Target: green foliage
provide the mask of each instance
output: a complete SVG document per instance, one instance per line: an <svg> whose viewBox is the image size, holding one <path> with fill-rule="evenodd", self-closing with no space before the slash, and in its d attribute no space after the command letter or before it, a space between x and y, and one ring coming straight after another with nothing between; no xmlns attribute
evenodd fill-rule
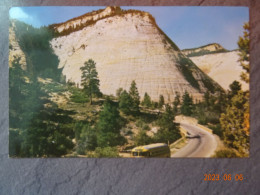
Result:
<svg viewBox="0 0 260 195"><path fill-rule="evenodd" d="M60 109L53 105L46 108L42 109L39 113L35 115L31 121L29 128L24 132L24 141L22 147L23 148L22 152L22 156L29 157L59 157L66 154L71 151L74 146L72 142L72 138L74 137L74 133L72 129L71 122L72 124L72 118L68 116L68 112Z"/></svg>
<svg viewBox="0 0 260 195"><path fill-rule="evenodd" d="M165 104L164 100L164 96L162 95L160 95L159 98L158 108L163 108L161 107Z"/></svg>
<svg viewBox="0 0 260 195"><path fill-rule="evenodd" d="M32 27L32 26L19 21L15 20L14 25L15 34L19 44L20 48L22 49L26 56L27 69L30 74L34 76L40 76L46 78L51 78L59 82L61 75L61 69L58 69L59 62L58 58L54 53L49 43L49 42L53 37L53 31L46 27L36 28Z"/></svg>
<svg viewBox="0 0 260 195"><path fill-rule="evenodd" d="M86 151L94 151L97 146L97 135L96 130L92 128L87 124L85 125L83 125L80 131L80 133L79 137L77 141L77 153L82 155L86 154Z"/></svg>
<svg viewBox="0 0 260 195"><path fill-rule="evenodd" d="M136 146L145 145L150 144L152 140L146 133L146 131L142 130L134 137L134 142Z"/></svg>
<svg viewBox="0 0 260 195"><path fill-rule="evenodd" d="M89 153L88 157L89 155L89 157L100 158L104 158L119 157L119 155L118 151L116 147L108 147L100 148L102 147L98 147L96 148L94 153Z"/></svg>
<svg viewBox="0 0 260 195"><path fill-rule="evenodd" d="M158 102L156 102L152 101L151 106L152 109L154 109L158 108Z"/></svg>
<svg viewBox="0 0 260 195"><path fill-rule="evenodd" d="M248 135L247 127L244 122L245 120L245 115L247 111L247 107L246 105L248 102L248 93L240 91L239 91L237 95L234 96L231 100L230 105L227 106L225 113L221 113L220 123L223 130L224 142L230 147L237 149L242 155L247 156L249 151L249 133Z"/></svg>
<svg viewBox="0 0 260 195"><path fill-rule="evenodd" d="M92 19L90 19L84 23L82 23L79 25L74 26L70 26L69 28L62 30L64 31L58 32L56 29L54 35L56 36L54 37L64 36L68 35L73 32L81 30L86 27L92 25L93 25L98 21L102 19L109 18L115 16L122 17L127 14L134 14L134 13L144 17L145 16L147 16L146 12L138 10L128 9L129 10L124 10L119 7L112 7L113 12L110 13L110 14L102 16L99 19L95 20L94 21L93 17L89 17ZM86 17L87 16L92 16L102 12L105 9L99 9L101 10L94 11L83 15L75 18L73 18L73 20L77 19L81 19ZM57 24L53 24L48 27L51 29L66 23L61 23ZM153 23L155 23L155 19L150 15L148 15L148 16ZM70 19L69 21L65 21L67 22L71 21Z"/></svg>
<svg viewBox="0 0 260 195"><path fill-rule="evenodd" d="M179 62L180 66L179 66L181 71L185 78L194 88L199 89L200 89L199 83L198 82L194 77L192 73L193 73L193 66L195 66L192 61L188 58L183 56L179 56Z"/></svg>
<svg viewBox="0 0 260 195"><path fill-rule="evenodd" d="M201 81L202 81L204 85L207 89L209 91L212 93L214 93L218 90L219 91L222 91L220 90L219 89L222 89L221 88L221 87L218 89L214 84L212 83L214 83L213 80L212 80L208 77L207 76L201 79Z"/></svg>
<svg viewBox="0 0 260 195"><path fill-rule="evenodd" d="M215 155L212 157L221 158L235 158L240 157L234 150L230 149L224 149L216 151Z"/></svg>
<svg viewBox="0 0 260 195"><path fill-rule="evenodd" d="M142 104L144 106L149 108L149 106L150 108L152 104L150 96L145 92L144 97Z"/></svg>
<svg viewBox="0 0 260 195"><path fill-rule="evenodd" d="M241 84L237 81L232 82L229 86L230 90L228 93L228 97L230 101L234 96L238 94L238 93L241 89Z"/></svg>
<svg viewBox="0 0 260 195"><path fill-rule="evenodd" d="M60 83L58 83L52 80L50 80L50 82L43 85L42 86L42 90L43 90L47 93L58 93L65 92L67 91L67 87Z"/></svg>
<svg viewBox="0 0 260 195"><path fill-rule="evenodd" d="M148 131L146 130L150 130L150 128L146 122L141 118L142 119L138 119L136 122L136 126L142 129L143 130Z"/></svg>
<svg viewBox="0 0 260 195"><path fill-rule="evenodd" d="M117 88L116 95L118 99L120 97L122 92L124 91L123 88L119 88L118 90Z"/></svg>
<svg viewBox="0 0 260 195"><path fill-rule="evenodd" d="M180 95L177 91L176 94L176 95L173 102L173 110L175 114L178 114L179 112L179 106L181 102L180 99Z"/></svg>
<svg viewBox="0 0 260 195"><path fill-rule="evenodd" d="M193 112L193 102L192 98L187 91L186 91L183 96L182 99L181 112L182 114L187 116L191 116L191 115Z"/></svg>
<svg viewBox="0 0 260 195"><path fill-rule="evenodd" d="M154 139L156 142L171 143L175 141L181 137L179 129L179 126L175 123L173 122L175 117L174 113L170 106L167 103L166 108L164 113L162 113L162 114L158 120L157 123L160 128L156 134L155 133Z"/></svg>
<svg viewBox="0 0 260 195"><path fill-rule="evenodd" d="M119 109L124 113L128 115L131 114L132 110L131 109L132 105L132 101L133 101L131 97L127 92L127 91L124 90L120 95L119 100Z"/></svg>
<svg viewBox="0 0 260 195"><path fill-rule="evenodd" d="M123 138L120 134L120 129L122 128L123 124L122 118L120 117L119 112L117 109L117 107L111 100L107 99L104 104L102 111L101 111L99 116L99 120L97 124L98 132L98 146L102 147L113 146L122 145L125 141L124 136Z"/></svg>
<svg viewBox="0 0 260 195"><path fill-rule="evenodd" d="M242 67L242 68L246 71L241 74L241 79L247 83L249 83L249 74L250 70L249 57L249 46L250 42L249 37L249 31L250 29L248 21L247 23L245 23L243 27L244 27L244 32L243 37L239 37L238 45L240 53L239 52L240 59L239 57L239 61Z"/></svg>
<svg viewBox="0 0 260 195"><path fill-rule="evenodd" d="M22 150L21 152L21 145L23 140L21 134L20 136L19 130L10 129L9 132L9 155L12 157L20 156L18 155L21 154Z"/></svg>
<svg viewBox="0 0 260 195"><path fill-rule="evenodd" d="M75 136L70 125L72 121L67 112L57 108L57 106L48 100L48 94L44 91L48 91L48 88L44 88L42 84L38 82L37 78L31 76L21 69L21 65L19 63L19 59L15 60L10 68L9 87L10 97L9 101L10 109L10 134L9 138L10 156L31 157L53 156L57 157L65 154L73 148L72 138ZM15 128L15 132L11 130Z"/></svg>
<svg viewBox="0 0 260 195"><path fill-rule="evenodd" d="M216 51L212 51L204 49L201 50L197 52L193 52L187 55L187 57L192 57L205 55L210 54L222 53L229 52L229 51L225 49L221 49Z"/></svg>
<svg viewBox="0 0 260 195"><path fill-rule="evenodd" d="M213 133L217 135L222 139L223 137L223 129L222 131L221 127L219 123L215 125L209 125L208 127L213 130Z"/></svg>
<svg viewBox="0 0 260 195"><path fill-rule="evenodd" d="M75 88L74 88L73 92L70 98L72 102L79 103L83 103L83 104L89 101L88 97L86 95L83 90Z"/></svg>
<svg viewBox="0 0 260 195"><path fill-rule="evenodd" d="M139 114L140 110L139 111L140 98L139 93L137 88L136 83L135 81L132 81L129 91L129 94L132 100L132 105L131 107L132 113L137 114Z"/></svg>
<svg viewBox="0 0 260 195"><path fill-rule="evenodd" d="M100 96L101 94L99 87L100 84L99 83L98 74L96 70L96 63L91 59L88 60L88 61L84 63L84 66L79 69L82 71L81 80L81 84L83 87L84 92L89 96L90 100L90 104L92 104L92 96L95 95Z"/></svg>

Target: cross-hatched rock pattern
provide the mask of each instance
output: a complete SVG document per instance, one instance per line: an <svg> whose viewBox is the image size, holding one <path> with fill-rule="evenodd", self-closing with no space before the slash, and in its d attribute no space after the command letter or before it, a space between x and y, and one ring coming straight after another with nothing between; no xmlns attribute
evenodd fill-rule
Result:
<svg viewBox="0 0 260 195"><path fill-rule="evenodd" d="M201 99L202 95L207 89L204 83L205 80L209 80L213 85L218 86L190 61L186 64L180 63L181 59L187 58L182 54L176 45L159 29L151 15L145 12L133 12L131 13L117 14L98 20L93 24L85 26L83 29L74 31L67 35L55 38L50 42L55 53L59 58L60 61L59 68L63 68L63 73L66 77L66 79L74 82L80 85L81 81L81 73L80 69L88 59L93 59L96 63L100 84L101 92L108 95L112 94L115 95L117 89L122 88L128 90L133 80L137 83L139 93L142 99L146 91L150 95L152 100L158 101L160 95L163 95L166 102L173 101L177 92L181 95L186 91L190 93L195 99ZM191 84L187 77L193 77L197 86ZM185 70L191 72L187 75L183 74L183 66L188 66Z"/></svg>

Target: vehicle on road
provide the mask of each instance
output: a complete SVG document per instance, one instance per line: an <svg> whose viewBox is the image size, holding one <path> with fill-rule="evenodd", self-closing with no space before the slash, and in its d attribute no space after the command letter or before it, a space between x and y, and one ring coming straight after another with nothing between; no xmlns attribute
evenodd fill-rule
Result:
<svg viewBox="0 0 260 195"><path fill-rule="evenodd" d="M141 146L136 147L132 149L131 153L131 157L136 158L141 158L158 157L170 157L170 149L168 145L164 143L157 143L153 144Z"/></svg>

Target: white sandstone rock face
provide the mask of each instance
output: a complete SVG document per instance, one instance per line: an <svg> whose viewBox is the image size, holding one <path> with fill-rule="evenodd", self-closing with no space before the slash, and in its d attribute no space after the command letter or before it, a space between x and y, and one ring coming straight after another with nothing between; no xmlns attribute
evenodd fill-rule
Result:
<svg viewBox="0 0 260 195"><path fill-rule="evenodd" d="M9 67L12 67L12 62L13 62L15 58L20 58L19 64L20 63L23 70L26 70L26 58L24 53L21 49L15 35L14 28L15 28L13 22L11 22L11 27L9 29Z"/></svg>
<svg viewBox="0 0 260 195"><path fill-rule="evenodd" d="M188 55L193 53L197 53L203 51L215 52L216 51L224 50L224 48L220 45L216 43L212 43L214 44L209 44L198 48L186 49L182 50L183 54Z"/></svg>
<svg viewBox="0 0 260 195"><path fill-rule="evenodd" d="M249 84L248 84L241 80L240 75L244 70L242 68L239 62L238 63L239 57L239 52L237 51L233 51L231 52L219 53L215 54L211 54L195 57L190 57L190 58L198 67L212 78L217 82L225 89L229 89L229 85L235 80L239 81L242 85L242 89L247 90L249 89Z"/></svg>
<svg viewBox="0 0 260 195"><path fill-rule="evenodd" d="M100 81L100 86L101 92L108 95L115 94L118 88L122 88L128 90L133 80L137 83L139 93L142 99L146 91L153 101L158 101L160 94L164 96L166 102L173 101L177 91L181 96L186 91L190 93L196 99L201 99L202 93L206 90L200 79L205 74L199 71L195 71L193 76L197 79L200 86L200 91L192 86L185 78L181 71L178 63L179 59L179 55L182 55L179 50L175 50L163 34L159 30L149 16L149 14L128 13L123 15L116 15L99 20L94 24L87 26L81 30L73 32L66 36L55 38L51 41L51 45L60 61L59 68L63 68L63 73L66 77L67 82L69 80L79 84L81 83L81 73L80 69L88 59L93 59L96 63L98 74Z"/></svg>
<svg viewBox="0 0 260 195"><path fill-rule="evenodd" d="M110 6L100 12L96 11L90 13L85 15L85 16L71 20L55 27L53 28L59 32L63 32L62 31L70 28L71 27L75 28L77 25L81 25L84 24L89 21L96 21L100 19L110 15L116 12L117 12L117 10L121 8L117 7Z"/></svg>

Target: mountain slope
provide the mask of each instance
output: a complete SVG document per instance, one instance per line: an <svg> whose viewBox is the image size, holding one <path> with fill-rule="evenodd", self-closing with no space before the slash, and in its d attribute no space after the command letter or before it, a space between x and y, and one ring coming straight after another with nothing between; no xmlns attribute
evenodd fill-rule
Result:
<svg viewBox="0 0 260 195"><path fill-rule="evenodd" d="M241 80L240 75L243 70L238 61L239 59L239 52L237 51L230 51L232 52L218 53L212 54L194 57L190 57L190 58L198 67L212 78L217 82L225 89L229 89L229 85L235 80L239 81L242 85L242 89L246 90L249 89L249 85L243 81Z"/></svg>
<svg viewBox="0 0 260 195"><path fill-rule="evenodd" d="M135 80L141 97L147 92L153 101L158 101L160 95L164 96L166 101L173 101L177 91L181 95L186 91L190 93L196 99L201 99L204 92L208 91L221 90L221 87L200 70L193 62L183 55L176 45L162 32L156 24L154 18L148 13L134 10L124 11L119 8L111 7L105 9L94 13L89 13L86 17L92 17L91 21L84 19L85 16L79 17L74 20L72 19L67 22L53 26L54 29L58 29L58 36L50 41L51 45L55 53L60 59L59 68L63 68L63 73L67 79L80 85L81 79L81 74L80 67L89 59L95 60L100 82L100 90L105 94L115 94L117 89L121 87L128 90L132 81ZM66 32L65 34L62 29Z"/></svg>
<svg viewBox="0 0 260 195"><path fill-rule="evenodd" d="M212 44L205 45L197 48L185 49L181 51L187 56L190 57L205 55L208 54L219 53L228 52L228 50L227 50L221 46L222 45L216 43L212 43Z"/></svg>

